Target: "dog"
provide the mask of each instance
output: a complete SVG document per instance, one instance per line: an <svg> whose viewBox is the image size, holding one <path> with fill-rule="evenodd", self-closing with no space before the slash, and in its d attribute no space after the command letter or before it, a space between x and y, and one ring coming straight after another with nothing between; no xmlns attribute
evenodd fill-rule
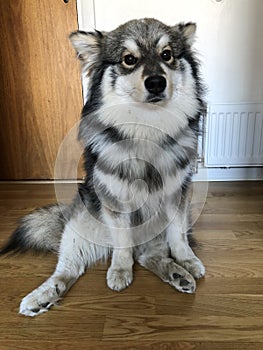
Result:
<svg viewBox="0 0 263 350"><path fill-rule="evenodd" d="M204 106L204 87L200 77L199 64L193 49L196 27L195 23L180 23L171 27L155 19L148 18L139 20L132 20L109 32L94 32L75 31L69 37L81 63L83 73L88 76L88 97L83 109L79 129L79 140L83 143L86 175L85 181L79 185L77 195L70 205L54 205L38 209L22 219L20 224L1 251L0 255L32 249L39 251L50 251L58 253L58 262L54 273L39 287L22 299L20 313L27 316L35 316L47 311L62 298L88 267L100 260L106 260L111 257L111 264L107 272L107 286L113 290L121 291L133 282L133 265L136 261L181 292L194 293L196 288L196 280L205 275L205 267L189 246L188 234L191 229L190 204L191 194L191 181L196 153L200 119Z"/></svg>

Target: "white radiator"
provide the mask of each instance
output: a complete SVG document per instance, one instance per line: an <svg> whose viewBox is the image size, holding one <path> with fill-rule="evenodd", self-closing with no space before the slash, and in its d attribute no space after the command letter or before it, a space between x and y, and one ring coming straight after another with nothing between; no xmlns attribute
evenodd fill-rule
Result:
<svg viewBox="0 0 263 350"><path fill-rule="evenodd" d="M244 103L240 104L213 104L209 106L206 125L205 146L204 154L205 166L210 167L234 167L257 166L263 166L263 103Z"/></svg>

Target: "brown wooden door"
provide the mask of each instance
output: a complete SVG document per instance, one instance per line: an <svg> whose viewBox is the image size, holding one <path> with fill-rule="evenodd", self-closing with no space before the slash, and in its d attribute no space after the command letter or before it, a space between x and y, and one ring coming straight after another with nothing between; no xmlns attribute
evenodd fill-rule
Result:
<svg viewBox="0 0 263 350"><path fill-rule="evenodd" d="M77 23L76 0L70 0L67 4L62 0L0 0L0 43L1 47L0 60L0 179L18 180L31 179L54 179L54 165L58 149L64 137L73 125L78 121L82 104L80 73L74 51L71 47L68 38L69 33L77 29ZM75 169L63 173L63 177L69 179L74 177Z"/></svg>

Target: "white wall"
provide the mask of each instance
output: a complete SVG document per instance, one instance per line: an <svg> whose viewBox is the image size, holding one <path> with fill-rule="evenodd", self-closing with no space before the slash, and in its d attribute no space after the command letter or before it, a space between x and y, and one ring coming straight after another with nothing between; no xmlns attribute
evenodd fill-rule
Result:
<svg viewBox="0 0 263 350"><path fill-rule="evenodd" d="M136 18L154 17L172 26L181 21L193 21L198 24L197 39L195 45L202 63L202 73L208 88L207 100L209 105L231 103L235 105L242 103L246 105L252 102L263 103L263 20L263 0L131 0L77 0L79 21L79 28L85 30L91 30L95 28L99 30L112 30L125 21ZM248 180L263 179L263 168L244 168L208 169L202 168L196 176L196 180ZM207 149L204 150L206 157Z"/></svg>
<svg viewBox="0 0 263 350"><path fill-rule="evenodd" d="M263 23L262 19L263 13L263 0L143 0L134 0L130 1L118 0L78 0L79 24L81 29L90 30L95 27L99 30L112 30L118 25L130 19L146 17L154 17L168 24L172 25L180 21L196 21L198 28L196 45L203 67L203 75L209 89L208 98L209 103L246 102L263 102Z"/></svg>

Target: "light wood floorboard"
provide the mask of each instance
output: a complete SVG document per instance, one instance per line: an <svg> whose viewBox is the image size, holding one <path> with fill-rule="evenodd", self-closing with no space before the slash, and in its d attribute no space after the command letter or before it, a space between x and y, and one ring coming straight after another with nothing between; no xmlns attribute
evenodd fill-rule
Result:
<svg viewBox="0 0 263 350"><path fill-rule="evenodd" d="M20 299L46 279L52 272L56 263L56 256L49 254L42 256L28 254L5 258L0 258L1 274L0 298L1 302L0 319L0 350L51 349L78 349L189 350L214 350L225 349L252 350L263 349L263 182L233 182L231 183L210 183L206 204L200 217L194 227L195 237L198 243L196 252L205 264L207 271L206 277L197 283L197 291L195 295L180 294L146 270L136 265L134 282L128 289L120 293L113 292L107 288L105 281L107 265L99 265L88 271L73 287L59 306L54 307L47 313L35 318L28 318L17 314ZM18 218L35 208L52 203L56 200L54 186L50 184L14 184L0 183L0 244L2 245L15 227ZM73 185L66 184L62 189L63 197L68 197L72 192Z"/></svg>

